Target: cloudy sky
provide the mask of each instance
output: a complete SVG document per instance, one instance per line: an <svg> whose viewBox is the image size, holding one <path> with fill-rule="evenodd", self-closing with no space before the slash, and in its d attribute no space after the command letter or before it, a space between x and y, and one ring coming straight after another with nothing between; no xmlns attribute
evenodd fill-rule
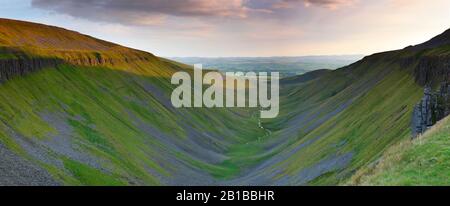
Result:
<svg viewBox="0 0 450 206"><path fill-rule="evenodd" d="M268 0L14 0L0 0L0 17L25 20L60 26L124 45L148 51L160 56L172 57L177 56L285 56L308 55L370 54L376 52L402 48L408 45L420 43L450 28L450 0Z"/></svg>

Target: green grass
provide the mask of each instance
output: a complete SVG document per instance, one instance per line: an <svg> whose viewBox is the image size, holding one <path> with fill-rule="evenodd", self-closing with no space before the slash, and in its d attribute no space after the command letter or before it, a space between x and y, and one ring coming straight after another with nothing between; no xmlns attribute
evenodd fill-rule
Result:
<svg viewBox="0 0 450 206"><path fill-rule="evenodd" d="M450 118L446 118L437 124L422 136L412 141L408 139L401 142L395 145L385 152L382 158L378 161L376 165L361 170L351 180L348 184L377 185L450 185Z"/></svg>
<svg viewBox="0 0 450 206"><path fill-rule="evenodd" d="M124 182L120 181L120 178L112 176L93 168L78 162L69 159L65 159L64 162L64 166L73 176L75 178L83 185L99 186L104 185L115 186L122 185L126 184Z"/></svg>
<svg viewBox="0 0 450 206"><path fill-rule="evenodd" d="M342 170L329 172L315 179L309 184L338 184L355 171L378 158L386 148L401 140L409 137L410 116L413 106L422 95L422 89L415 82L408 70L398 68L397 64L381 63L364 64L354 68L352 75L342 70L327 74L321 78L288 88L283 88L281 100L282 107L280 117L274 120L265 120L262 124L274 131L271 136L265 138L265 132L257 127L257 119L252 115L255 111L236 109L232 112L228 109L185 109L179 110L189 121L185 122L197 131L214 133L224 138L208 145L213 149L220 150L225 157L224 161L212 164L192 156L189 152L179 151L166 145L136 125L133 116L167 134L176 142L186 141L187 134L180 126L180 116L162 105L155 97L153 93L144 90L144 84L148 83L156 86L166 95L170 94L171 87L163 77L155 77L156 70L149 74L139 66L129 73L113 69L98 67L84 67L64 65L56 69L48 69L23 77L13 79L0 87L4 98L13 98L14 106L6 101L0 106L4 109L3 118L10 116L16 119L10 126L16 131L28 138L48 138L49 134L55 134L56 130L39 116L39 112L47 111L66 114L67 122L74 131L76 142L89 154L102 160L102 166L106 168L112 176L117 177L124 183L129 179L140 179L142 184L159 184L157 178L147 171L148 168L166 176L171 176L173 165L162 167L160 163L168 155L178 158L220 180L231 179L240 175L244 171L285 150L290 150L318 136L323 136L307 147L294 153L289 157L273 165L282 171L277 177L293 175L335 154L350 152L354 154L352 161ZM310 112L311 119L298 127L286 143L272 151L265 151L267 143L277 139L279 134L286 128L286 120ZM349 107L330 117L326 116L350 99L354 101ZM327 119L310 131L305 130L323 118ZM378 82L372 85L367 83L377 78ZM83 183L78 176L71 174L72 177ZM342 146L336 147L340 142L346 142ZM20 110L24 115L15 114ZM386 67L391 69L385 74ZM168 66L161 62L163 68Z"/></svg>
<svg viewBox="0 0 450 206"><path fill-rule="evenodd" d="M99 160L105 171L95 171L96 175L105 174L105 179L100 178L95 182L85 175L93 169L83 165L72 173L66 174L63 168L53 167L49 171L67 184L74 184L74 179L81 184L111 184L110 177L118 178L115 183L128 184L128 179L137 179L141 182L134 183L151 185L160 184L157 178L148 172L149 168L161 175L170 177L172 169L175 165L166 165L163 169L159 162L164 161L165 157L180 152L157 139L151 134L139 127L136 121L150 125L170 137L169 141L183 143L187 138L185 130L180 126L182 121L200 133L208 132L224 137L221 141L217 140L209 147L221 150L227 155L228 150L234 151L235 145L250 141L264 133L257 125L257 119L250 116L254 113L237 108L232 112L225 108L220 109L183 109L176 111L186 116L182 118L172 110L163 106L153 93L144 89L146 83L153 85L169 98L171 89L167 79L153 77L156 71L151 69L152 74L146 75L146 71L135 67L143 76L108 68L62 65L57 68L49 68L24 76L14 78L0 85L0 125L33 141L51 141L51 136L60 137L55 124L44 120L42 114L58 115L72 130L71 141L85 153ZM211 165L195 158L183 151L182 155L186 162L195 162L194 166L212 168L207 171L213 176L229 177L238 173L248 165L236 165L234 161L220 163ZM7 130L0 130L0 140L17 151L26 154ZM27 156L33 161L45 167L45 163ZM61 154L57 154L56 158L71 159ZM69 162L73 171L77 164ZM160 68L150 65L141 65L153 68ZM248 118L245 122L235 120ZM234 156L230 155L229 159L234 160ZM169 66L160 63L163 68Z"/></svg>
<svg viewBox="0 0 450 206"><path fill-rule="evenodd" d="M298 128L292 134L291 142L280 150L291 150L312 139L320 138L272 167L284 172L277 174L277 178L294 175L306 168L312 167L321 161L336 155L352 152L353 156L351 162L342 169L327 172L308 184L331 185L338 184L352 175L354 171L366 166L367 163L373 161L382 154L385 149L402 140L410 137L410 124L413 107L422 95L422 88L416 84L410 70L401 68L396 63L390 63L382 59L377 61L367 61L362 64L352 65L350 74L346 72L350 69L335 71L319 78L293 87L284 88L283 92L281 113L280 117L266 123L279 131L274 132L273 138L277 138L289 125L287 120L298 115L309 116L309 120L294 126ZM353 102L345 109L333 115L328 115L351 98ZM315 123L321 119L326 119L319 124ZM377 82L371 85L373 81Z"/></svg>
<svg viewBox="0 0 450 206"><path fill-rule="evenodd" d="M277 170L275 179L294 176L328 158L351 152L353 156L349 164L341 168L327 171L307 184L316 185L355 184L426 184L448 184L449 154L447 139L448 126L428 132L422 143L414 143L403 150L392 150L400 155L396 163L371 175L371 166L392 146L408 140L410 136L410 123L413 107L423 94L422 87L414 81L414 67L419 57L448 55L449 48L445 46L420 52L399 51L376 54L348 67L328 72L315 79L296 84L282 85L279 118L262 120L262 125L271 132L261 129L254 109L232 108L194 108L174 109L163 102L169 100L173 87L170 83L170 76L177 71L192 71L189 66L62 29L48 26L0 19L0 59L57 58L67 62L55 68L46 68L30 74L14 77L0 85L0 142L21 156L46 169L58 180L67 185L161 185L160 177L169 178L188 171L178 171L181 164L193 171L200 171L219 181L232 179L250 170L265 160L284 153L290 155L276 161L268 168L261 169L262 175ZM64 135L68 135L67 140L74 150L97 161L95 166L49 147L41 150L60 164L44 161L27 150L18 139L37 145L44 145ZM398 58L414 57L411 68L403 68ZM209 155L196 155L201 149L220 155L221 159L211 160ZM100 65L87 61L100 59L111 61ZM300 117L306 119L295 124L290 121ZM57 117L53 122L46 119L46 115ZM307 142L311 144L299 150L295 149ZM61 132L61 126L69 131Z"/></svg>

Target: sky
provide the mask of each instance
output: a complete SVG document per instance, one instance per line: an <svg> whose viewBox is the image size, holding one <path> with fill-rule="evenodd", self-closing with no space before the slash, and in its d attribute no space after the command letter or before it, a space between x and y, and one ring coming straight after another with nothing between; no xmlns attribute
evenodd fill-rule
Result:
<svg viewBox="0 0 450 206"><path fill-rule="evenodd" d="M268 56L338 55L351 54L362 54L367 55L378 52L403 48L407 46L421 43L437 35L450 28L450 0L271 0L14 0L0 0L0 17L36 22L58 26L131 47L147 51L159 56L170 57L190 57L194 56L207 57Z"/></svg>

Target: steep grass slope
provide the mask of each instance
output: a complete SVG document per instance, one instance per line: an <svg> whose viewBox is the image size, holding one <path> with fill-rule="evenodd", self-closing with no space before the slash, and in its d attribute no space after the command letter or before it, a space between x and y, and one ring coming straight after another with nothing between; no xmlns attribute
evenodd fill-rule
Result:
<svg viewBox="0 0 450 206"><path fill-rule="evenodd" d="M0 175L0 184L32 184L24 176L34 179L43 179L38 184L105 185L215 184L218 180L232 176L239 172L240 168L231 161L242 149L235 146L243 144L266 133L258 125L258 121L251 111L240 109L174 109L170 102L170 94L173 88L170 82L170 77L173 72L190 69L184 65L158 58L148 53L129 49L59 28L10 20L0 20L0 39L4 47L2 54L6 69L11 71L7 79L0 86L0 143L3 151L13 154L14 158L25 161L34 168L38 168L36 172L14 176ZM14 171L21 168L12 161L4 161L0 167L11 174L21 174ZM58 59L57 63L49 66L41 63L41 59ZM36 67L33 72L23 73L22 69ZM244 154L252 152L245 150Z"/></svg>
<svg viewBox="0 0 450 206"><path fill-rule="evenodd" d="M422 92L421 86L415 83L413 75L406 69L400 68L398 64L389 61L384 58L372 57L349 67L327 73L318 78L298 84L288 84L282 90L281 114L277 119L264 122L264 126L272 130L272 135L266 142L262 143L269 153L276 154L267 161L269 163L251 173L248 177L251 184L273 184L290 185L307 184L334 185L347 178L356 170L377 158L385 148L402 139L410 138L410 122L412 109L416 102L420 99Z"/></svg>
<svg viewBox="0 0 450 206"><path fill-rule="evenodd" d="M371 55L356 63L334 71L324 70L282 80L281 89L280 114L277 118L261 120L257 116L258 111L246 108L206 108L174 109L170 101L170 94L174 86L170 84L170 76L177 71L191 71L188 66L156 57L150 53L134 50L56 27L4 19L0 21L0 152L3 158L0 166L0 184L134 185L305 185L326 185L345 184L360 170L374 164L389 147L410 138L411 117L414 106L422 96L424 84L438 85L441 80L450 79L450 46L446 40L449 30L428 43L400 50Z"/></svg>
<svg viewBox="0 0 450 206"><path fill-rule="evenodd" d="M370 167L365 168L354 175L349 184L374 185L450 185L450 118L448 117L438 123L420 137L414 141L406 140L400 142L387 150L383 156L374 164Z"/></svg>
<svg viewBox="0 0 450 206"><path fill-rule="evenodd" d="M281 112L279 117L273 120L264 121L263 125L272 131L272 136L264 144L268 154L277 154L263 164L241 180L254 184L267 184L296 185L300 184L323 185L334 185L344 182L358 170L371 164L379 158L387 148L401 141L411 137L411 117L414 106L423 95L423 85L428 84L437 86L442 80L450 79L449 56L450 48L446 41L438 41L445 43L435 45L431 48L412 47L402 50L380 53L369 56L354 64L334 71L324 72L317 77L299 81L286 80L282 86L281 95ZM439 36L447 36L449 30Z"/></svg>

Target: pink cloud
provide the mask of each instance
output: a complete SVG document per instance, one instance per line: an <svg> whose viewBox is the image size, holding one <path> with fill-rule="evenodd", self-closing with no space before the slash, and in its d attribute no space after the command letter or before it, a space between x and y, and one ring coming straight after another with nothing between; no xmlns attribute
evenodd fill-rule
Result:
<svg viewBox="0 0 450 206"><path fill-rule="evenodd" d="M305 7L316 6L331 9L337 9L341 7L355 4L358 0L282 0L282 1L275 3L273 6L278 9L294 8L299 5L297 4L303 4Z"/></svg>
<svg viewBox="0 0 450 206"><path fill-rule="evenodd" d="M246 18L249 12L254 10L245 7L245 0L155 0L135 0L131 1L125 0L32 0L32 6L38 8L54 11L76 17L97 21L115 22L127 24L148 25L154 25L163 22L167 16L192 17L221 17Z"/></svg>

